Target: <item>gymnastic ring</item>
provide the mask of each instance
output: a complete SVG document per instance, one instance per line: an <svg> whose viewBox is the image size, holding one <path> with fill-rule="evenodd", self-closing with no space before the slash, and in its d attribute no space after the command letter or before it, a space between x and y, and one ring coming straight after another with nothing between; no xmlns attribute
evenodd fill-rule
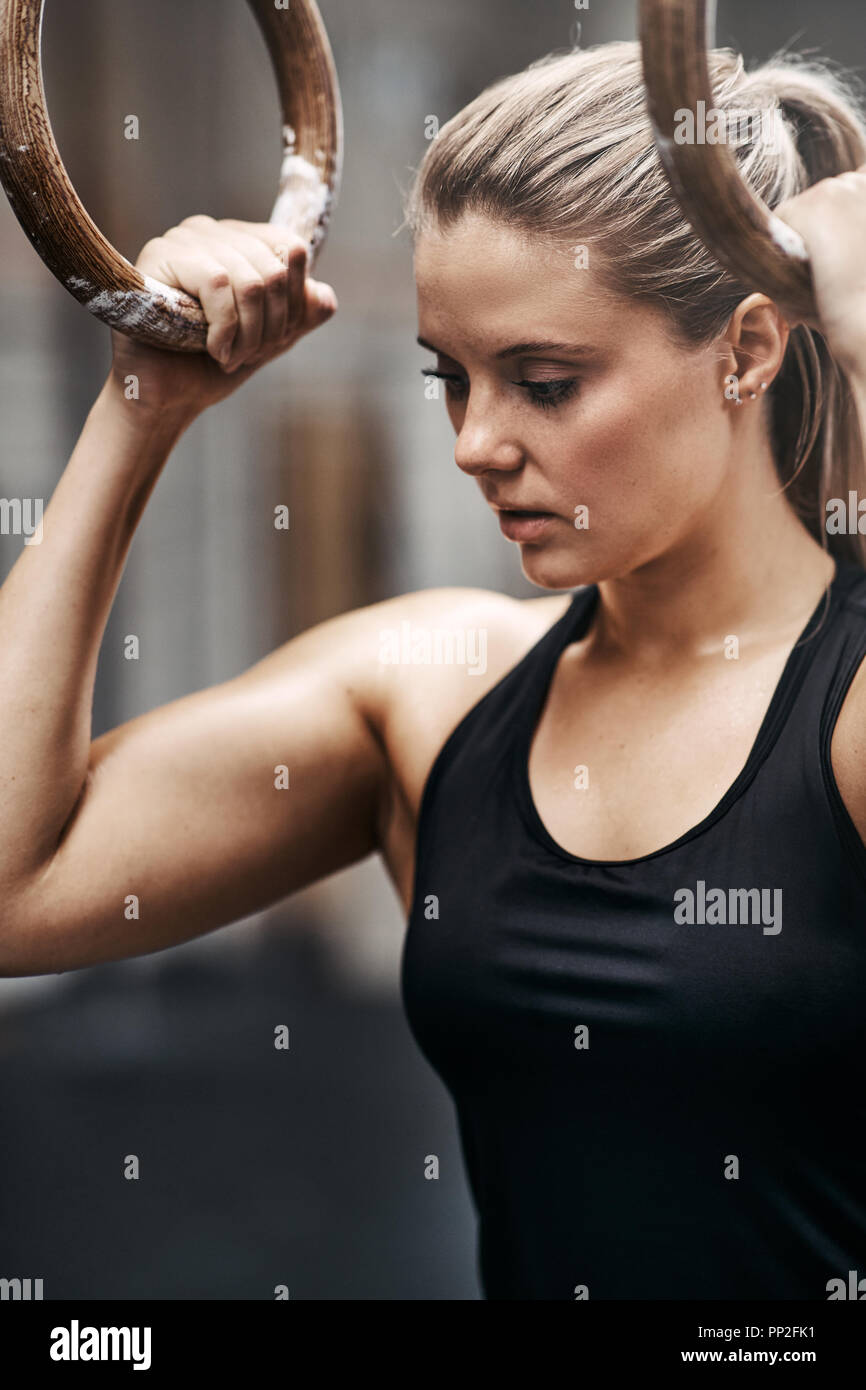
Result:
<svg viewBox="0 0 866 1390"><path fill-rule="evenodd" d="M812 274L806 245L798 233L774 213L748 188L726 143L679 142L674 138L678 126L681 137L683 113L708 113L715 107L708 62L708 36L715 48L715 0L640 0L639 27L647 106L659 155L673 192L687 221L716 259L750 289L768 294L791 320L819 326Z"/></svg>
<svg viewBox="0 0 866 1390"><path fill-rule="evenodd" d="M158 347L190 352L205 350L208 323L198 299L140 273L108 242L87 214L64 167L49 121L42 76L41 33L45 0L0 0L0 180L17 218L41 259L72 295L102 321L126 335ZM272 0L248 0L265 40L277 80L283 116L283 157L279 193L269 220L308 241L310 271L326 235L330 215L338 195L342 166L343 132L340 91L328 37L315 0L293 0L283 9Z"/></svg>

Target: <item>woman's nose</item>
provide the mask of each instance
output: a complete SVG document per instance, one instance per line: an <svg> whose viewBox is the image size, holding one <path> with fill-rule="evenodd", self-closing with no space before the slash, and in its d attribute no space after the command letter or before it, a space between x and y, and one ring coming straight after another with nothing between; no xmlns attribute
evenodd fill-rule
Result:
<svg viewBox="0 0 866 1390"><path fill-rule="evenodd" d="M469 475L475 476L491 470L513 471L521 467L525 452L502 421L497 422L497 417L489 410L484 413L467 409L455 443L455 462L460 469Z"/></svg>

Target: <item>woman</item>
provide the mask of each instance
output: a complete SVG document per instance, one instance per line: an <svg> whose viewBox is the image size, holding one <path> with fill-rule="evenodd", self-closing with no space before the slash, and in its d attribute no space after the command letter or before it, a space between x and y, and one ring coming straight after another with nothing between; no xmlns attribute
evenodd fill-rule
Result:
<svg viewBox="0 0 866 1390"><path fill-rule="evenodd" d="M194 217L144 247L138 268L200 297L209 321L208 356L175 357L114 336L112 368L45 516L42 546L25 549L2 590L4 779L0 969L10 976L62 971L159 950L245 916L377 850L409 915L402 981L411 1027L454 1094L480 1225L480 1269L487 1298L827 1298L830 1280L866 1266L866 1173L853 1138L862 1132L866 876L866 686L866 587L858 536L827 537L824 501L855 486L864 460L851 404L866 418L866 171L866 130L848 89L825 69L785 60L748 75L735 55L717 49L710 64L720 107L780 110L782 139L737 149L745 178L804 235L812 256L823 338L731 279L695 239L670 198L645 117L638 45L626 42L549 58L488 90L443 128L420 167L406 210L415 235L420 337L444 378L459 467L476 481L532 581L552 595L526 601L461 589L417 593L344 615L301 635L236 679L155 710L90 742L91 699L99 645L133 532L169 453L189 422L334 313L333 294L306 276L303 247L280 264L284 230ZM485 633L486 669L382 662L381 634L406 622L423 632ZM130 374L140 379L140 399L125 399Z"/></svg>

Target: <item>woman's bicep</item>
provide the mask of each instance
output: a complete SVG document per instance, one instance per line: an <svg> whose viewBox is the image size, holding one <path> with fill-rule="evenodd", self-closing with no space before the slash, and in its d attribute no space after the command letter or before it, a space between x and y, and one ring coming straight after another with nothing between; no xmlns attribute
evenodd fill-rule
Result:
<svg viewBox="0 0 866 1390"><path fill-rule="evenodd" d="M389 773L381 745L352 691L353 665L367 638L350 616L302 635L233 681L183 698L123 725L93 742L88 779L51 862L27 890L0 932L0 975L24 975L56 972L160 950L239 919L371 853L377 846L377 823Z"/></svg>

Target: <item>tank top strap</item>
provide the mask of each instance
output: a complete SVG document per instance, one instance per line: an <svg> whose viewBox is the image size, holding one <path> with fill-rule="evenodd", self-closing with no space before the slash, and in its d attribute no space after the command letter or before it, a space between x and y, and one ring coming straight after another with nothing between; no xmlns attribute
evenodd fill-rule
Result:
<svg viewBox="0 0 866 1390"><path fill-rule="evenodd" d="M559 659L570 644L581 639L589 627L600 598L600 589L595 583L576 590L564 614L493 691L489 709L486 701L482 702L485 730L489 724L503 751L507 746L516 757L522 756L526 737L534 730L549 692Z"/></svg>
<svg viewBox="0 0 866 1390"><path fill-rule="evenodd" d="M825 724L835 692L837 713L843 696L842 685L846 690L856 668L856 649L866 650L866 572L857 566L840 563L827 592L818 605L791 653L776 694L784 700L788 713L778 741L780 745L805 739L812 750L819 751L818 731Z"/></svg>
<svg viewBox="0 0 866 1390"><path fill-rule="evenodd" d="M424 840L420 830L426 826L433 796L442 780L459 760L464 766L467 758L478 768L504 767L527 723L540 711L559 658L568 645L586 631L600 592L595 584L577 589L564 613L525 654L517 664L509 669L467 712L443 743L428 774L421 802L418 841Z"/></svg>
<svg viewBox="0 0 866 1390"><path fill-rule="evenodd" d="M845 695L866 652L866 572L858 566L840 562L830 588L792 651L774 697L777 719L765 721L763 748L756 749L761 766L755 790L763 799L771 795L780 829L791 816L805 818L811 827L811 838L815 846L841 840L847 856L866 887L866 852L835 783L830 754L832 735Z"/></svg>
<svg viewBox="0 0 866 1390"><path fill-rule="evenodd" d="M522 659L503 676L469 712L468 719L473 722L478 715L486 723L497 722L501 713L511 728L522 727L526 718L539 711L545 699L559 659L569 644L580 639L587 629L601 593L596 584L577 589L564 613L525 654Z"/></svg>
<svg viewBox="0 0 866 1390"><path fill-rule="evenodd" d="M866 572L859 570L852 573L841 600L832 660L827 662L823 681L816 681L809 708L810 722L817 723L817 737L809 739L807 767L811 778L820 782L830 806L831 817L850 861L866 888L866 848L841 796L832 767L831 748L833 735L841 709L855 676L866 655Z"/></svg>
<svg viewBox="0 0 866 1390"><path fill-rule="evenodd" d="M538 715L545 700L559 659L570 644L581 639L588 629L599 600L600 592L598 585L592 584L577 589L567 610L527 655L518 670L523 667L520 680L523 699L529 713Z"/></svg>
<svg viewBox="0 0 866 1390"><path fill-rule="evenodd" d="M775 690L754 751L763 756L792 739L802 739L803 734L812 742L831 678L836 669L847 631L846 618L848 597L866 578L866 573L858 567L838 562L834 576L812 613L805 627L791 650Z"/></svg>

